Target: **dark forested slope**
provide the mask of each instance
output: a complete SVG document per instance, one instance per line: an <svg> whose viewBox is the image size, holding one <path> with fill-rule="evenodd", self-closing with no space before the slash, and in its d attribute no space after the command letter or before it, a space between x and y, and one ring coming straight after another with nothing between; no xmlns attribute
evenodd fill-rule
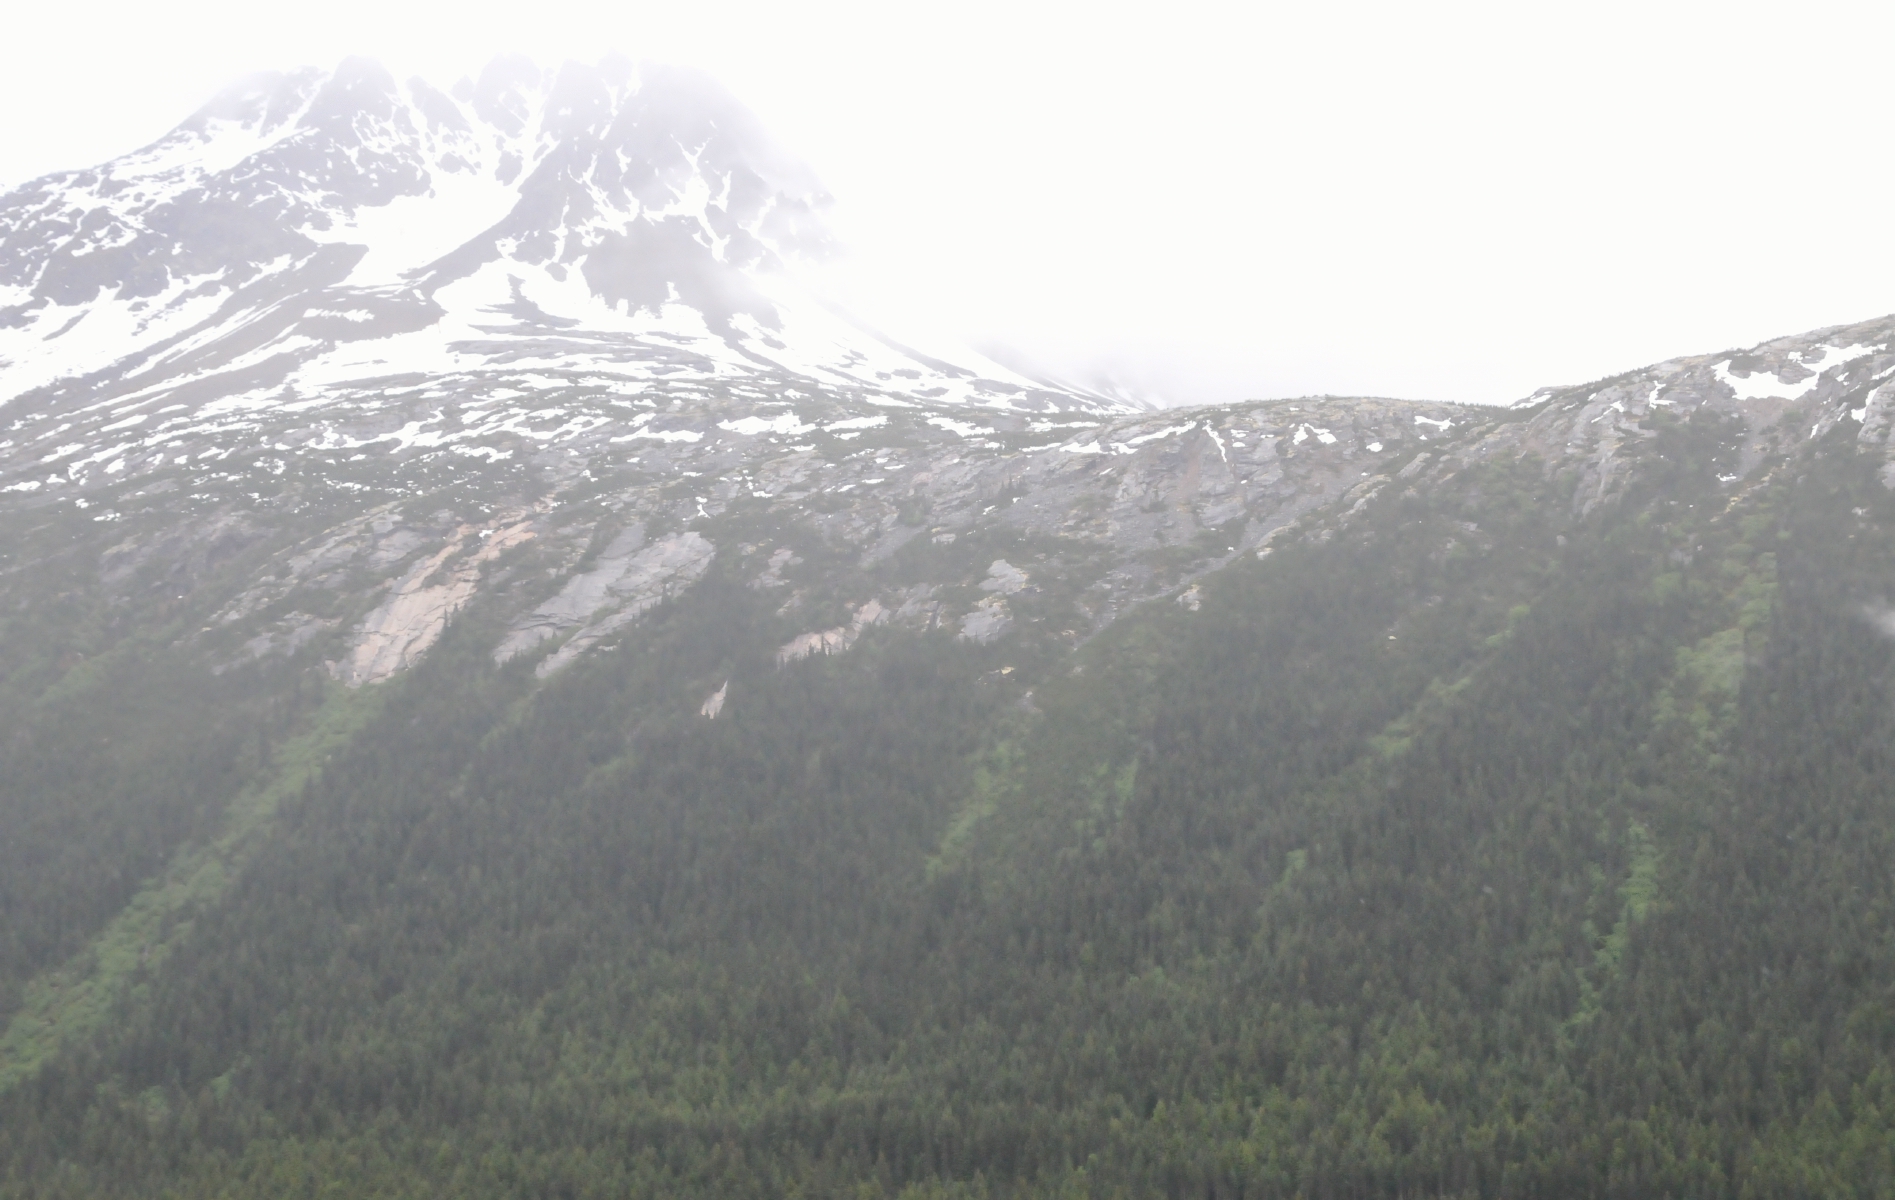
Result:
<svg viewBox="0 0 1895 1200"><path fill-rule="evenodd" d="M822 186L709 80L615 61L546 71L505 59L451 95L364 62L245 81L145 150L0 195L0 1197L848 1197L1836 1196L1895 1192L1895 947L1890 947L1890 723L1895 720L1895 316L1663 363L1499 408L1317 396L1161 411L903 347L820 300L796 272L829 252Z"/></svg>
<svg viewBox="0 0 1895 1200"><path fill-rule="evenodd" d="M781 599L720 559L693 589L655 609L634 638L541 680L526 661L494 664L501 609L471 603L418 667L354 691L295 661L212 671L149 623L88 665L42 662L87 614L81 600L25 606L9 635L0 1191L14 1196L1883 1195L1895 1184L1895 948L1890 939L1895 648L1882 628L1895 560L1895 503L1872 457L1839 432L1803 444L1731 487L1732 429L1718 418L1653 415L1638 475L1615 501L1579 512L1535 455L1497 456L1303 525L1081 643L1028 630L982 645L939 631L867 627L845 652L780 663ZM999 535L910 553L1008 554ZM699 709L729 679L716 720Z"/></svg>

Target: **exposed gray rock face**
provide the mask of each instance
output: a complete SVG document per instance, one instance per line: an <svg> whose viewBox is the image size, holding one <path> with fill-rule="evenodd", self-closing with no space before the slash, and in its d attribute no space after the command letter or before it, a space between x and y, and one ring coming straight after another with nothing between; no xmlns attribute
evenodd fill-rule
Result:
<svg viewBox="0 0 1895 1200"><path fill-rule="evenodd" d="M989 566L987 578L979 584L980 590L997 593L1002 596L1015 594L1027 586L1027 574L1003 559L997 559Z"/></svg>
<svg viewBox="0 0 1895 1200"><path fill-rule="evenodd" d="M570 640L537 668L542 675L558 669L605 637L621 629L670 596L681 593L708 570L715 552L713 544L695 531L667 536L646 547L643 525L634 525L616 538L593 568L571 577L556 595L537 607L511 629L494 654L500 663L533 649L545 641L572 633Z"/></svg>
<svg viewBox="0 0 1895 1200"><path fill-rule="evenodd" d="M1004 598L1021 592L1027 585L1027 575L1004 559L997 559L989 566L986 578L978 584L979 591L990 593L976 602L974 608L960 619L960 635L962 639L984 644L996 640L1013 626L1012 614Z"/></svg>
<svg viewBox="0 0 1895 1200"><path fill-rule="evenodd" d="M963 616L960 622L960 637L965 640L981 643L993 642L1013 626L1012 616L1004 600L990 596L976 603L974 609Z"/></svg>
<svg viewBox="0 0 1895 1200"><path fill-rule="evenodd" d="M856 641L864 629L887 621L892 614L877 601L872 599L853 608L849 624L820 631L801 634L778 649L776 655L776 662L779 667L817 653L832 654L844 652Z"/></svg>
<svg viewBox="0 0 1895 1200"><path fill-rule="evenodd" d="M1882 454L1889 450L1886 410L1894 373L1895 317L1774 340L1749 350L1676 359L1584 388L1544 389L1515 407L1538 410L1531 422L1505 428L1499 441L1470 448L1477 455L1515 449L1585 463L1572 503L1583 512L1616 495L1631 477L1640 444L1653 436L1648 419L1659 413L1685 418L1700 414L1729 422L1741 451L1727 482L1739 483L1767 459L1802 440L1820 436L1845 423L1856 426L1856 440Z"/></svg>
<svg viewBox="0 0 1895 1200"><path fill-rule="evenodd" d="M455 612L474 595L482 566L533 535L530 523L523 522L491 534L470 551L467 543L476 530L463 525L443 548L415 559L389 589L389 596L366 617L356 631L350 653L337 672L340 679L353 686L380 681L415 663L436 641Z"/></svg>

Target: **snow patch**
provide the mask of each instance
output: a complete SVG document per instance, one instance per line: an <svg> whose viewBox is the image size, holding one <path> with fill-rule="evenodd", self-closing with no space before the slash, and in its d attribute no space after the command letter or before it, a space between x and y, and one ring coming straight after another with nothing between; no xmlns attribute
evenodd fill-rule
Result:
<svg viewBox="0 0 1895 1200"><path fill-rule="evenodd" d="M345 281L352 286L382 286L402 283L405 277L466 244L504 219L520 199L515 189L477 170L458 172L436 169L426 193L396 197L385 205L356 209L350 222L328 230L304 229L303 234L316 242L366 245L367 252Z"/></svg>
<svg viewBox="0 0 1895 1200"><path fill-rule="evenodd" d="M720 421L717 428L747 436L758 436L764 434L796 435L816 428L813 424L803 424L793 412L786 412L772 419L752 416L730 421Z"/></svg>
<svg viewBox="0 0 1895 1200"><path fill-rule="evenodd" d="M1136 446L1191 431L1197 427L1196 421L1180 425L1168 427L1149 433L1130 438L1119 444L1127 446Z"/></svg>
<svg viewBox="0 0 1895 1200"><path fill-rule="evenodd" d="M1776 371L1758 369L1741 378L1731 374L1731 359L1718 363L1714 369L1715 379L1729 387L1738 401L1772 398L1798 400L1814 388L1824 375L1855 360L1876 353L1876 347L1855 344L1844 348L1819 346L1799 357L1798 364L1811 372L1808 377L1794 384L1782 382Z"/></svg>
<svg viewBox="0 0 1895 1200"><path fill-rule="evenodd" d="M978 426L968 422L957 421L950 417L928 417L926 423L956 434L962 437L967 437L994 433L994 428Z"/></svg>

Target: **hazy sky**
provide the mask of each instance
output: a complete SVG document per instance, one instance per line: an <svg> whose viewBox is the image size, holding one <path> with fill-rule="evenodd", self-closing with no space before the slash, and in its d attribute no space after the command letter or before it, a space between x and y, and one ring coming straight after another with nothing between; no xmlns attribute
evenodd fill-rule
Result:
<svg viewBox="0 0 1895 1200"><path fill-rule="evenodd" d="M1710 351L1895 310L1888 68L1895 4L1532 3L906 4L487 2L148 0L75 9L45 4L11 14L0 54L0 183L99 161L152 140L240 74L364 54L447 84L498 53L523 51L545 62L616 54L702 66L747 102L837 195L836 226L853 253L842 287L852 305L899 330L938 329L977 343L1002 343L1077 376L1096 369L1178 402L1325 392L1500 402L1683 353Z"/></svg>

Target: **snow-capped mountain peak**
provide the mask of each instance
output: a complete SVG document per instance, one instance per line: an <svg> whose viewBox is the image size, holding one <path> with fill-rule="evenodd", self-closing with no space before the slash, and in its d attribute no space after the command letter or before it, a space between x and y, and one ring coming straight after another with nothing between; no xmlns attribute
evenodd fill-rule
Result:
<svg viewBox="0 0 1895 1200"><path fill-rule="evenodd" d="M883 338L826 304L799 282L795 267L831 253L820 182L770 140L752 116L711 81L689 70L616 61L548 70L507 58L450 91L395 78L372 61L252 78L228 90L156 143L96 168L47 176L0 198L0 399L17 419L83 415L102 426L181 405L223 412L346 408L404 383L479 393L524 373L670 397L793 390L944 405L1104 412L1124 407L1104 397L1046 386L977 356L929 357Z"/></svg>

